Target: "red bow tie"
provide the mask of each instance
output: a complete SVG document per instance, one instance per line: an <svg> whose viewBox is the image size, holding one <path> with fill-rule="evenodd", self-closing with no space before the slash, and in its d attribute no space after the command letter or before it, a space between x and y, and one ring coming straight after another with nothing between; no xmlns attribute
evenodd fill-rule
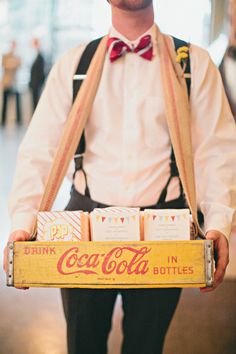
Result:
<svg viewBox="0 0 236 354"><path fill-rule="evenodd" d="M137 46L133 48L128 45L118 38L114 37L109 37L107 47L108 45L108 51L110 59L112 63L120 57L129 52L132 52L137 54L145 59L150 60L152 60L153 54L153 47L150 35L145 35L145 36L141 38Z"/></svg>

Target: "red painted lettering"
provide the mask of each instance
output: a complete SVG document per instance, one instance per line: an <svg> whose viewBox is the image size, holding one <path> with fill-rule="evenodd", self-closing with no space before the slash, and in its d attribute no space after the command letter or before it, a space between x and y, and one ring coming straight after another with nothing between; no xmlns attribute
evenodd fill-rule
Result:
<svg viewBox="0 0 236 354"><path fill-rule="evenodd" d="M189 273L187 274L193 274L194 272L194 271L193 267L189 267L188 270L189 268Z"/></svg>
<svg viewBox="0 0 236 354"><path fill-rule="evenodd" d="M30 250L32 250L28 247L25 247L24 249L24 253L25 255L29 255L30 254Z"/></svg>
<svg viewBox="0 0 236 354"><path fill-rule="evenodd" d="M88 254L84 254L79 257L78 258L79 248L77 247L73 247L66 251L60 258L57 265L58 272L64 275L79 274L97 274L97 272L88 268L96 267L99 264L97 262L96 266L93 259L90 263L90 259L96 255L94 254L90 256Z"/></svg>
<svg viewBox="0 0 236 354"><path fill-rule="evenodd" d="M148 266L148 261L140 260L151 250L146 247L142 247L141 249L137 249L130 247L118 247L111 250L106 256L102 265L102 270L104 274L109 274L113 273L120 274L124 274L125 272L128 274L141 274L143 275L147 273L149 269ZM127 261L117 261L115 260L121 258L125 251L131 252L134 254L132 258L128 264Z"/></svg>
<svg viewBox="0 0 236 354"><path fill-rule="evenodd" d="M97 269L102 259L101 270L105 276L112 273L118 275L126 273L127 275L134 274L139 274L143 275L147 273L149 269L148 266L148 260L144 260L145 255L152 250L145 247L138 249L130 247L116 247L109 251L106 255L97 253L89 254L79 254L79 247L72 247L63 254L58 261L57 268L59 272L64 275L77 274L98 274ZM127 252L132 254L132 258L128 261L126 259Z"/></svg>

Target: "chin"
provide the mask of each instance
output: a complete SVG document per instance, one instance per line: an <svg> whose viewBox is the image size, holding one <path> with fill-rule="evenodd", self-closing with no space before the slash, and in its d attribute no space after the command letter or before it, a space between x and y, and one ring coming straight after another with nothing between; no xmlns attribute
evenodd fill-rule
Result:
<svg viewBox="0 0 236 354"><path fill-rule="evenodd" d="M153 0L109 0L110 4L123 10L134 11L136 11L144 9L150 6L153 2Z"/></svg>

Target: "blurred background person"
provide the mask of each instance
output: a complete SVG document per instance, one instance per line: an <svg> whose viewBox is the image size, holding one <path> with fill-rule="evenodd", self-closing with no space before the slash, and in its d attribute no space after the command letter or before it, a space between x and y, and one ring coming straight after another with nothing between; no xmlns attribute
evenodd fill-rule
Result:
<svg viewBox="0 0 236 354"><path fill-rule="evenodd" d="M4 127L6 123L7 113L8 101L10 96L14 95L16 99L16 120L18 124L22 124L21 105L20 98L20 94L18 91L16 84L16 79L17 71L21 65L21 61L20 57L15 54L16 50L17 44L15 40L11 41L11 46L9 52L3 55L2 60L2 66L3 72L2 81L3 101L1 123Z"/></svg>
<svg viewBox="0 0 236 354"><path fill-rule="evenodd" d="M45 78L45 60L41 50L40 42L38 38L34 38L32 42L34 48L36 52L36 56L32 64L30 72L30 80L29 85L31 93L32 99L32 110L34 111L36 107L40 97Z"/></svg>
<svg viewBox="0 0 236 354"><path fill-rule="evenodd" d="M221 63L219 67L224 85L231 109L234 116L236 122L236 0L229 0L228 9L229 28L228 35L229 36L228 41L228 45L227 47Z"/></svg>

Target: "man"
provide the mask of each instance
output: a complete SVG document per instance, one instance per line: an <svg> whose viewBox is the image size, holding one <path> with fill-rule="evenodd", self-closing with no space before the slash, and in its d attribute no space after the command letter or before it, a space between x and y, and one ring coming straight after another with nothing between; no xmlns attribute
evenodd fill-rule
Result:
<svg viewBox="0 0 236 354"><path fill-rule="evenodd" d="M45 63L43 55L41 52L40 47L40 42L38 38L34 38L33 41L33 46L36 51L36 56L32 64L30 72L30 79L29 86L31 91L32 99L32 105L33 111L35 110L38 103L45 78L45 71L44 69Z"/></svg>
<svg viewBox="0 0 236 354"><path fill-rule="evenodd" d="M20 95L16 87L16 77L17 71L21 65L21 61L19 57L15 53L16 47L17 45L15 41L12 41L10 51L4 55L2 59L3 75L2 81L3 95L2 118L1 122L4 127L6 123L7 112L8 100L11 95L15 95L16 99L16 119L18 124L21 124L22 120L21 116L21 112Z"/></svg>
<svg viewBox="0 0 236 354"><path fill-rule="evenodd" d="M111 0L112 20L112 27L109 34L109 48L106 56L101 80L88 122L85 129L86 145L82 170L76 173L70 201L67 210L81 209L90 211L95 204L98 208L105 205L148 206L182 208L185 204L178 177L170 178L171 143L165 116L159 57L159 48L156 35L152 0ZM196 172L198 202L205 216L206 237L214 241L217 254L217 266L214 278L214 289L222 282L228 261L228 239L235 207L231 204L235 196L235 172L232 168L236 160L235 128L218 72L205 51L193 45L191 49L191 70L192 82L190 102L192 135ZM72 79L85 46L68 51L52 69L43 94L25 138L20 148L16 176L10 202L13 227L10 240L28 240L48 173L72 100ZM166 332L178 302L181 289L121 289L124 313L123 324L124 336L122 354L144 354L161 353ZM112 309L119 290L63 289L62 294L67 324L69 353L95 354L106 353L106 343L111 324ZM116 58L112 45L117 40L122 48L121 55ZM151 38L151 44L135 53L138 44ZM166 198L160 201L164 188L168 186Z"/></svg>

